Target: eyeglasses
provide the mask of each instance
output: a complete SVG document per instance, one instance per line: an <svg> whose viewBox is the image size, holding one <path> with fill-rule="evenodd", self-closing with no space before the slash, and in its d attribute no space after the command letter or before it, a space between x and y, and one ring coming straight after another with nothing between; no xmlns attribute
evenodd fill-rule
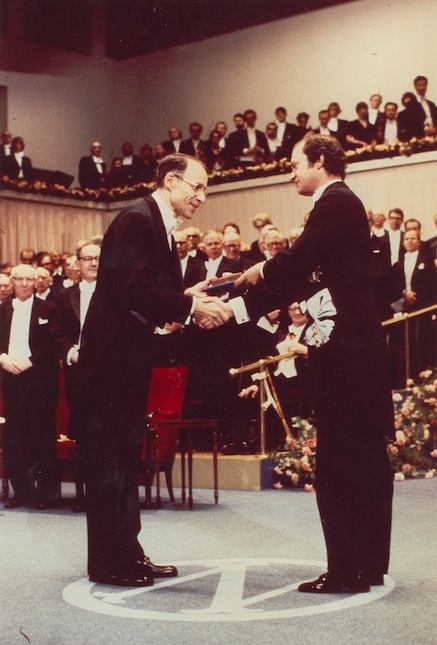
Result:
<svg viewBox="0 0 437 645"><path fill-rule="evenodd" d="M85 257L80 257L79 259L85 262L89 262L87 263L94 261L98 262L100 258L100 256L83 256Z"/></svg>
<svg viewBox="0 0 437 645"><path fill-rule="evenodd" d="M223 247L228 248L239 248L241 245L237 243L228 243L223 245L225 246Z"/></svg>
<svg viewBox="0 0 437 645"><path fill-rule="evenodd" d="M178 175L175 175L175 177L191 186L196 195L197 194L203 191L204 195L207 195L208 188L202 184L198 182L194 183Z"/></svg>

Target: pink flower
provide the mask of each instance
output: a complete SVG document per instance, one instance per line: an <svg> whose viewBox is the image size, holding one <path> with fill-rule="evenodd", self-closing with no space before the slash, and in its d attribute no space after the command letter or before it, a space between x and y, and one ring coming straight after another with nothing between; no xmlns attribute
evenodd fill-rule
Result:
<svg viewBox="0 0 437 645"><path fill-rule="evenodd" d="M430 454L431 457L436 458L437 458L437 449L434 449Z"/></svg>
<svg viewBox="0 0 437 645"><path fill-rule="evenodd" d="M302 454L305 456L311 456L312 452L310 448L308 447L303 447L302 450Z"/></svg>
<svg viewBox="0 0 437 645"><path fill-rule="evenodd" d="M412 467L411 464L407 463L403 465L402 468L403 473L407 474L411 472L412 471Z"/></svg>
<svg viewBox="0 0 437 645"><path fill-rule="evenodd" d="M282 489L283 487L283 486L280 482L276 482L273 484L273 488L276 489Z"/></svg>
<svg viewBox="0 0 437 645"><path fill-rule="evenodd" d="M405 476L404 473L398 472L396 472L394 476L394 481L403 481L405 480Z"/></svg>
<svg viewBox="0 0 437 645"><path fill-rule="evenodd" d="M428 471L425 474L425 479L429 479L433 478L435 474L435 469Z"/></svg>
<svg viewBox="0 0 437 645"><path fill-rule="evenodd" d="M281 475L282 475L282 471L279 466L275 466L274 471L276 474Z"/></svg>
<svg viewBox="0 0 437 645"><path fill-rule="evenodd" d="M317 442L316 438L312 438L314 439L309 439L307 442L308 447L312 449L312 450L316 448L317 444Z"/></svg>
<svg viewBox="0 0 437 645"><path fill-rule="evenodd" d="M314 492L314 488L312 484L305 484L304 489L305 492Z"/></svg>
<svg viewBox="0 0 437 645"><path fill-rule="evenodd" d="M395 455L398 454L399 451L397 447L393 445L390 445L389 449L391 454Z"/></svg>

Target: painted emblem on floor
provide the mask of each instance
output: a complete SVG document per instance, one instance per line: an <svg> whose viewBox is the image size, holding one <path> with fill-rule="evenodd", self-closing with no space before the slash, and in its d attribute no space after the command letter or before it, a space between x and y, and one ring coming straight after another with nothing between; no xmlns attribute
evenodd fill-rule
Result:
<svg viewBox="0 0 437 645"><path fill-rule="evenodd" d="M394 582L389 576L385 576L385 586L372 587L370 593L350 595L318 595L297 593L297 587L301 582L318 576L327 565L322 562L279 558L249 559L193 560L176 563L179 570L179 577L155 582L154 586L139 588L121 588L94 584L85 579L79 580L64 588L63 597L68 603L83 609L102 614L138 619L192 622L237 621L277 619L311 615L347 609L366 604L384 597L394 588Z"/></svg>

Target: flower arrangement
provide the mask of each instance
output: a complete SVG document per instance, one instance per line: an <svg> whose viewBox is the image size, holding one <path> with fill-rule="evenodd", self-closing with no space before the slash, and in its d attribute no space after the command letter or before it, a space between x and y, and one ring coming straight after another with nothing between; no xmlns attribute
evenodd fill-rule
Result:
<svg viewBox="0 0 437 645"><path fill-rule="evenodd" d="M423 476L427 479L433 478L437 468L437 369L421 372L418 383L411 380L407 383L408 389L394 392L393 397L395 428L395 439L386 445L395 482L403 480ZM312 492L315 477L316 459L317 433L313 420L305 420L298 417L292 417L292 428L296 437L287 441L289 447L289 451L275 451L270 454L275 463L273 471L273 487L277 489L288 488L301 488L308 492Z"/></svg>
<svg viewBox="0 0 437 645"><path fill-rule="evenodd" d="M287 440L289 450L285 452L274 451L270 456L276 461L276 465L273 470L273 476L274 480L273 487L277 489L285 488L301 488L308 492L314 492L313 484L315 477L315 460L317 441L317 431L311 420L305 420L298 417L292 417L292 428L294 432L295 438Z"/></svg>
<svg viewBox="0 0 437 645"><path fill-rule="evenodd" d="M396 439L388 444L388 451L395 481L402 481L407 478L413 478L423 474L427 479L432 478L435 474L437 463L437 369L423 371L419 376L420 382L416 383L411 379L407 384L409 389L393 393Z"/></svg>
<svg viewBox="0 0 437 645"><path fill-rule="evenodd" d="M142 197L152 192L155 188L155 182L137 184L129 187L93 190L76 188L68 189L59 184L49 185L45 182L37 181L30 184L22 180L13 180L3 177L1 188L12 190L21 193L32 193L76 200L111 203L123 200L130 200ZM345 152L348 164L375 159L388 158L399 156L410 156L418 153L437 150L437 139L433 136L427 136L420 139L414 138L407 142L397 143L392 145L380 144L373 146L369 145ZM209 185L213 185L281 174L288 174L291 169L290 160L284 157L278 161L256 165L248 167L214 171L209 174Z"/></svg>

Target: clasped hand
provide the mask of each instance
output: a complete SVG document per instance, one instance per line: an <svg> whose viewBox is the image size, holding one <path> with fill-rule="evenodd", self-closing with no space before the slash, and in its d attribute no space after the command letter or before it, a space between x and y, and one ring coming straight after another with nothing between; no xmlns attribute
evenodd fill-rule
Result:
<svg viewBox="0 0 437 645"><path fill-rule="evenodd" d="M5 353L1 357L0 364L3 369L11 374L18 375L31 368L33 365L29 358L13 359Z"/></svg>
<svg viewBox="0 0 437 645"><path fill-rule="evenodd" d="M206 329L211 329L223 325L232 317L233 313L231 307L215 296L208 296L202 290L212 282L209 280L205 280L185 290L185 294L196 297L196 302L194 311L192 316L196 324L200 327Z"/></svg>

